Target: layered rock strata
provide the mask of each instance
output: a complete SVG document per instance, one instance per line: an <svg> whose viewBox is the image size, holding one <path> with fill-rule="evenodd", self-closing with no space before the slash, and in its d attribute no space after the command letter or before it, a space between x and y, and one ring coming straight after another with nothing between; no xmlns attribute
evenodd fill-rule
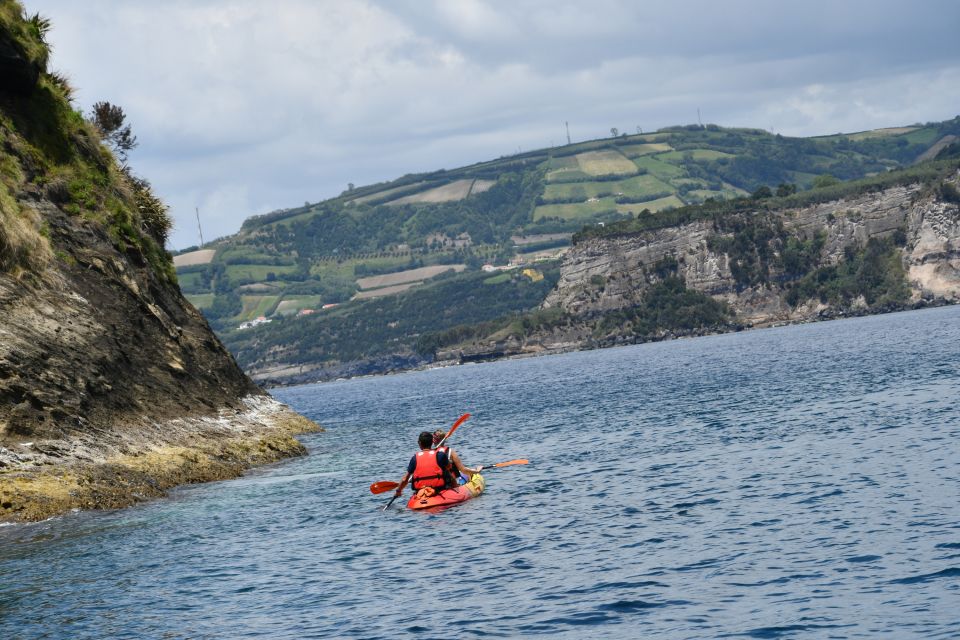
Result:
<svg viewBox="0 0 960 640"><path fill-rule="evenodd" d="M559 307L575 315L607 312L638 305L647 287L643 269L666 258L674 258L687 287L726 301L741 322L753 326L813 320L826 309L817 299L793 307L784 300L784 288L777 284L779 274L771 272L771 283L748 287L739 286L732 271L728 255L710 250L708 238L722 235L709 220L680 226L626 236L590 239L575 246L565 257L558 285L544 303L544 308ZM928 299L955 303L960 297L960 208L931 194L928 187L919 184L897 187L859 197L777 212L787 233L803 239L822 232L824 239L818 266L835 265L841 261L848 247L861 248L872 238L882 238L902 230L906 240L901 255L913 302ZM602 279L603 287L593 284Z"/></svg>

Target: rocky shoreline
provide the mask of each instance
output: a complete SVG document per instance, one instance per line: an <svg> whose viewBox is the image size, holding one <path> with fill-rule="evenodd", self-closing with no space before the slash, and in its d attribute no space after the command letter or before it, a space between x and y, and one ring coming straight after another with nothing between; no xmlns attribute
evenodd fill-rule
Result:
<svg viewBox="0 0 960 640"><path fill-rule="evenodd" d="M36 440L0 450L0 522L24 522L41 520L76 509L115 509L164 496L169 489L178 485L236 478L251 467L305 454L307 450L294 436L323 429L267 395L250 395L243 399L243 408L221 410L218 414L143 423L133 430L127 425L118 430L90 429L64 438Z"/></svg>

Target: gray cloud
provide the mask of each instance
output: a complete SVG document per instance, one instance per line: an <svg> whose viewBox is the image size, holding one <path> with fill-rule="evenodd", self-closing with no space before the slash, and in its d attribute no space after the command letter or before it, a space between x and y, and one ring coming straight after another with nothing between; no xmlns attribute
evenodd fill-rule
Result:
<svg viewBox="0 0 960 640"><path fill-rule="evenodd" d="M956 2L666 2L519 0L498 3L479 0L326 1L282 0L270 4L248 0L107 1L27 0L27 7L53 19L54 67L67 73L78 87L77 105L84 109L101 98L123 105L141 142L131 160L168 202L178 225L170 245L180 248L197 242L194 206L201 208L206 238L233 233L247 216L335 196L347 186L389 180L405 173L453 167L565 141L564 120L577 140L606 135L613 125L624 131L694 122L700 107L705 123L769 128L786 135L814 135L949 118L960 112L960 41L955 34L960 8Z"/></svg>

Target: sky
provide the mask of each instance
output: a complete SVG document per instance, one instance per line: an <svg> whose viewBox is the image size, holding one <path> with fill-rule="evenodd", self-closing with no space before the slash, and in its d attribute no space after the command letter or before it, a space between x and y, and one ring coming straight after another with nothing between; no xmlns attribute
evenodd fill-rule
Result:
<svg viewBox="0 0 960 640"><path fill-rule="evenodd" d="M177 250L200 243L195 209L199 209L205 241L235 233L247 217L336 197L351 183L360 186L395 179L405 174L452 168L566 142L566 124L573 142L609 136L612 126L629 133L698 122L761 128L789 136L821 135L949 119L960 114L960 3L954 0L660 1L608 0L86 0L21 0L30 14L38 12L51 20L52 69L65 74L76 88L75 105L87 114L94 102L105 100L123 107L140 145L130 153L130 164L169 206L176 225L167 248Z"/></svg>

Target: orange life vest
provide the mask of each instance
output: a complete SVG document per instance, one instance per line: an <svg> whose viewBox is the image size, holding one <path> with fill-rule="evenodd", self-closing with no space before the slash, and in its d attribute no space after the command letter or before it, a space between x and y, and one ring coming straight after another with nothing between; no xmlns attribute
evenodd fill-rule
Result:
<svg viewBox="0 0 960 640"><path fill-rule="evenodd" d="M422 450L416 453L416 463L412 480L412 486L415 491L425 487L443 488L446 484L444 471L440 466L437 460L437 456L438 450L429 449L431 450Z"/></svg>

